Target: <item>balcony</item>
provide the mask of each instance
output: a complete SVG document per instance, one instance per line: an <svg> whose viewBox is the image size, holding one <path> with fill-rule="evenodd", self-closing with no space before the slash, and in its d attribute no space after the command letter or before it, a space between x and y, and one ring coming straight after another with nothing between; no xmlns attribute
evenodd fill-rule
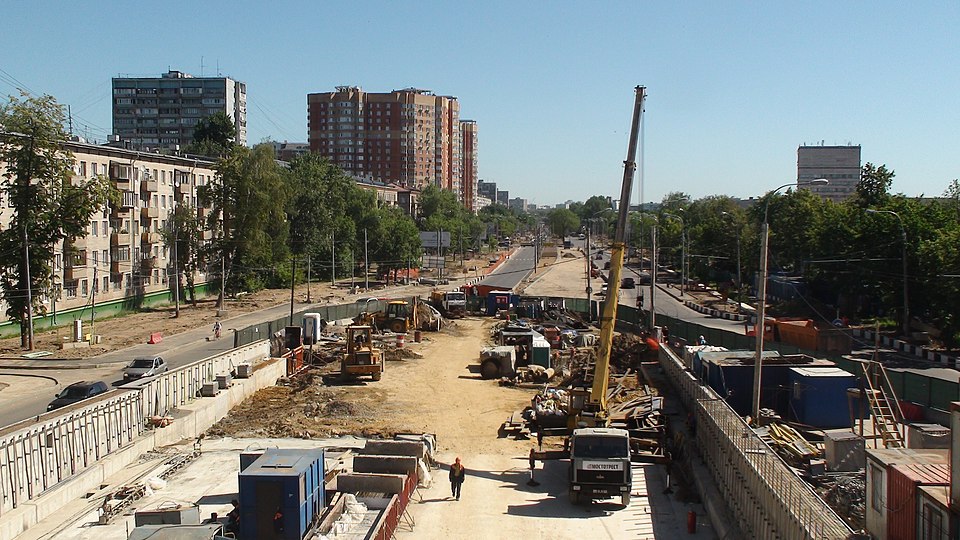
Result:
<svg viewBox="0 0 960 540"><path fill-rule="evenodd" d="M182 183L184 184L181 184L177 187L177 191L181 194L185 195L189 195L192 194L193 190L192 186L188 183Z"/></svg>
<svg viewBox="0 0 960 540"><path fill-rule="evenodd" d="M111 274L121 274L129 269L129 261L125 261L111 260L110 266L111 270Z"/></svg>
<svg viewBox="0 0 960 540"><path fill-rule="evenodd" d="M69 246L75 251L84 251L88 245L88 241L86 236L76 238L69 242ZM63 251L67 251L66 249Z"/></svg>
<svg viewBox="0 0 960 540"><path fill-rule="evenodd" d="M89 275L89 270L87 266L76 265L72 266L65 266L63 269L63 281L72 281L80 279L86 279Z"/></svg>
<svg viewBox="0 0 960 540"><path fill-rule="evenodd" d="M160 213L160 209L156 207L143 207L141 210L141 219L148 219L159 218Z"/></svg>
<svg viewBox="0 0 960 540"><path fill-rule="evenodd" d="M159 191L159 182L155 180L142 180L141 183L141 192L155 192Z"/></svg>
<svg viewBox="0 0 960 540"><path fill-rule="evenodd" d="M162 242L162 237L160 233L156 232L143 232L141 235L141 244L154 244Z"/></svg>
<svg viewBox="0 0 960 540"><path fill-rule="evenodd" d="M150 270L158 267L159 265L158 257L146 257L142 259L142 268L146 270Z"/></svg>
<svg viewBox="0 0 960 540"><path fill-rule="evenodd" d="M111 234L111 246L129 246L131 243L130 238L130 234L124 230L120 232L116 232Z"/></svg>

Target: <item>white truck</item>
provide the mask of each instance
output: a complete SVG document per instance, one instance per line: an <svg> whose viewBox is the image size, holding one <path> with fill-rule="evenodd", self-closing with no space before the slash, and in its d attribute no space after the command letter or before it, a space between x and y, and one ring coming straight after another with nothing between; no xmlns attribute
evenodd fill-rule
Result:
<svg viewBox="0 0 960 540"><path fill-rule="evenodd" d="M435 290L431 292L430 303L444 315L449 318L459 318L464 316L466 311L466 294L461 291L443 291Z"/></svg>
<svg viewBox="0 0 960 540"><path fill-rule="evenodd" d="M624 506L629 505L632 486L632 475L629 442L629 434L626 430L610 428L580 428L573 431L569 441L570 460L569 481L569 496L572 503L588 502L592 499L601 499L619 497Z"/></svg>

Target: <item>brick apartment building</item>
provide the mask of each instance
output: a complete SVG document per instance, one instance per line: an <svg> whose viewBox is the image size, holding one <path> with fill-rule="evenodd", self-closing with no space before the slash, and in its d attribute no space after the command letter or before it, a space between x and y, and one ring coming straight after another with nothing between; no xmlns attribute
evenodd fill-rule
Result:
<svg viewBox="0 0 960 540"><path fill-rule="evenodd" d="M476 122L472 120L460 120L460 138L462 147L461 156L461 189L460 198L466 208L473 212L478 211L477 201L478 191L478 156L477 152L478 142L478 130Z"/></svg>
<svg viewBox="0 0 960 540"><path fill-rule="evenodd" d="M416 189L432 184L462 195L461 130L459 115L459 103L456 97L438 96L426 90L410 88L384 93L364 92L360 87L340 86L333 92L307 94L309 150L329 158L333 163L354 176Z"/></svg>

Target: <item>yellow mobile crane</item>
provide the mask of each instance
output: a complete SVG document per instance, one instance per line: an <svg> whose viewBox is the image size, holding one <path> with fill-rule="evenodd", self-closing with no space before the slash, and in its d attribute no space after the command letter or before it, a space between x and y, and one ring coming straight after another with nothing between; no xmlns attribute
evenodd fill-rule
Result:
<svg viewBox="0 0 960 540"><path fill-rule="evenodd" d="M571 418L576 426L584 426L573 430L568 445L570 454L569 497L574 504L596 498L620 497L624 506L629 505L632 486L629 434L626 430L608 428L608 414L607 395L609 382L610 360L624 258L630 198L636 166L636 150L645 96L645 87L637 86L635 90L635 103L627 157L625 161L615 238L612 244L608 292L602 306L600 342L593 375L592 386L582 407L571 407Z"/></svg>

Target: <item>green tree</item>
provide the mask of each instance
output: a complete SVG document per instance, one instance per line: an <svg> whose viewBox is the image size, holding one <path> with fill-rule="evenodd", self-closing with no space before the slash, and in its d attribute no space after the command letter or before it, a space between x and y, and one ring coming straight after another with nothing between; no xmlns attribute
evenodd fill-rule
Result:
<svg viewBox="0 0 960 540"><path fill-rule="evenodd" d="M580 220L576 214L569 210L564 208L557 208L549 211L546 218L547 224L553 234L563 237L569 232L579 229L580 225Z"/></svg>
<svg viewBox="0 0 960 540"><path fill-rule="evenodd" d="M890 195L889 193L895 173L893 170L888 170L885 165L875 166L869 162L862 166L860 178L856 187L857 197L860 206L864 208L882 206L889 200Z"/></svg>
<svg viewBox="0 0 960 540"><path fill-rule="evenodd" d="M404 269L412 262L418 260L422 248L418 228L413 220L397 207L384 207L379 210L379 219L373 242L373 253L372 260L378 264L378 273L389 278L389 273L393 271L393 279L396 283L397 270Z"/></svg>
<svg viewBox="0 0 960 540"><path fill-rule="evenodd" d="M175 208L162 234L165 244L170 247L171 255L175 252L179 274L174 279L174 285L182 290L179 273L186 281L187 290L191 304L196 307L197 301L195 290L195 273L201 269L202 265L203 233L204 225L195 207L188 202L179 202Z"/></svg>
<svg viewBox="0 0 960 540"><path fill-rule="evenodd" d="M213 211L208 216L207 227L216 235L210 246L210 261L224 261L226 291L257 290L274 281L282 281L284 276L278 275L274 270L275 265L286 262L289 254L287 238L289 231L286 211L290 188L275 161L272 147L262 144L250 149L235 145L226 156L218 161L216 181L198 188L198 198L203 206L212 206Z"/></svg>
<svg viewBox="0 0 960 540"><path fill-rule="evenodd" d="M85 234L93 213L103 208L114 194L108 179L101 177L86 179L73 177L73 155L60 146L67 136L63 128L64 109L52 96L30 97L24 94L20 98L12 97L0 109L0 124L5 132L0 141L0 162L7 164L0 183L0 192L12 211L9 227L0 232L0 253L5 254L0 265L0 288L7 307L7 315L21 324L21 346L32 349L29 332L27 292L31 293L30 310L41 315L45 311L38 292L51 289L52 280L52 263L58 243L71 241Z"/></svg>
<svg viewBox="0 0 960 540"><path fill-rule="evenodd" d="M232 120L224 111L220 111L200 120L194 129L194 140L188 148L186 152L200 155L221 157L226 155L235 142L236 130Z"/></svg>

